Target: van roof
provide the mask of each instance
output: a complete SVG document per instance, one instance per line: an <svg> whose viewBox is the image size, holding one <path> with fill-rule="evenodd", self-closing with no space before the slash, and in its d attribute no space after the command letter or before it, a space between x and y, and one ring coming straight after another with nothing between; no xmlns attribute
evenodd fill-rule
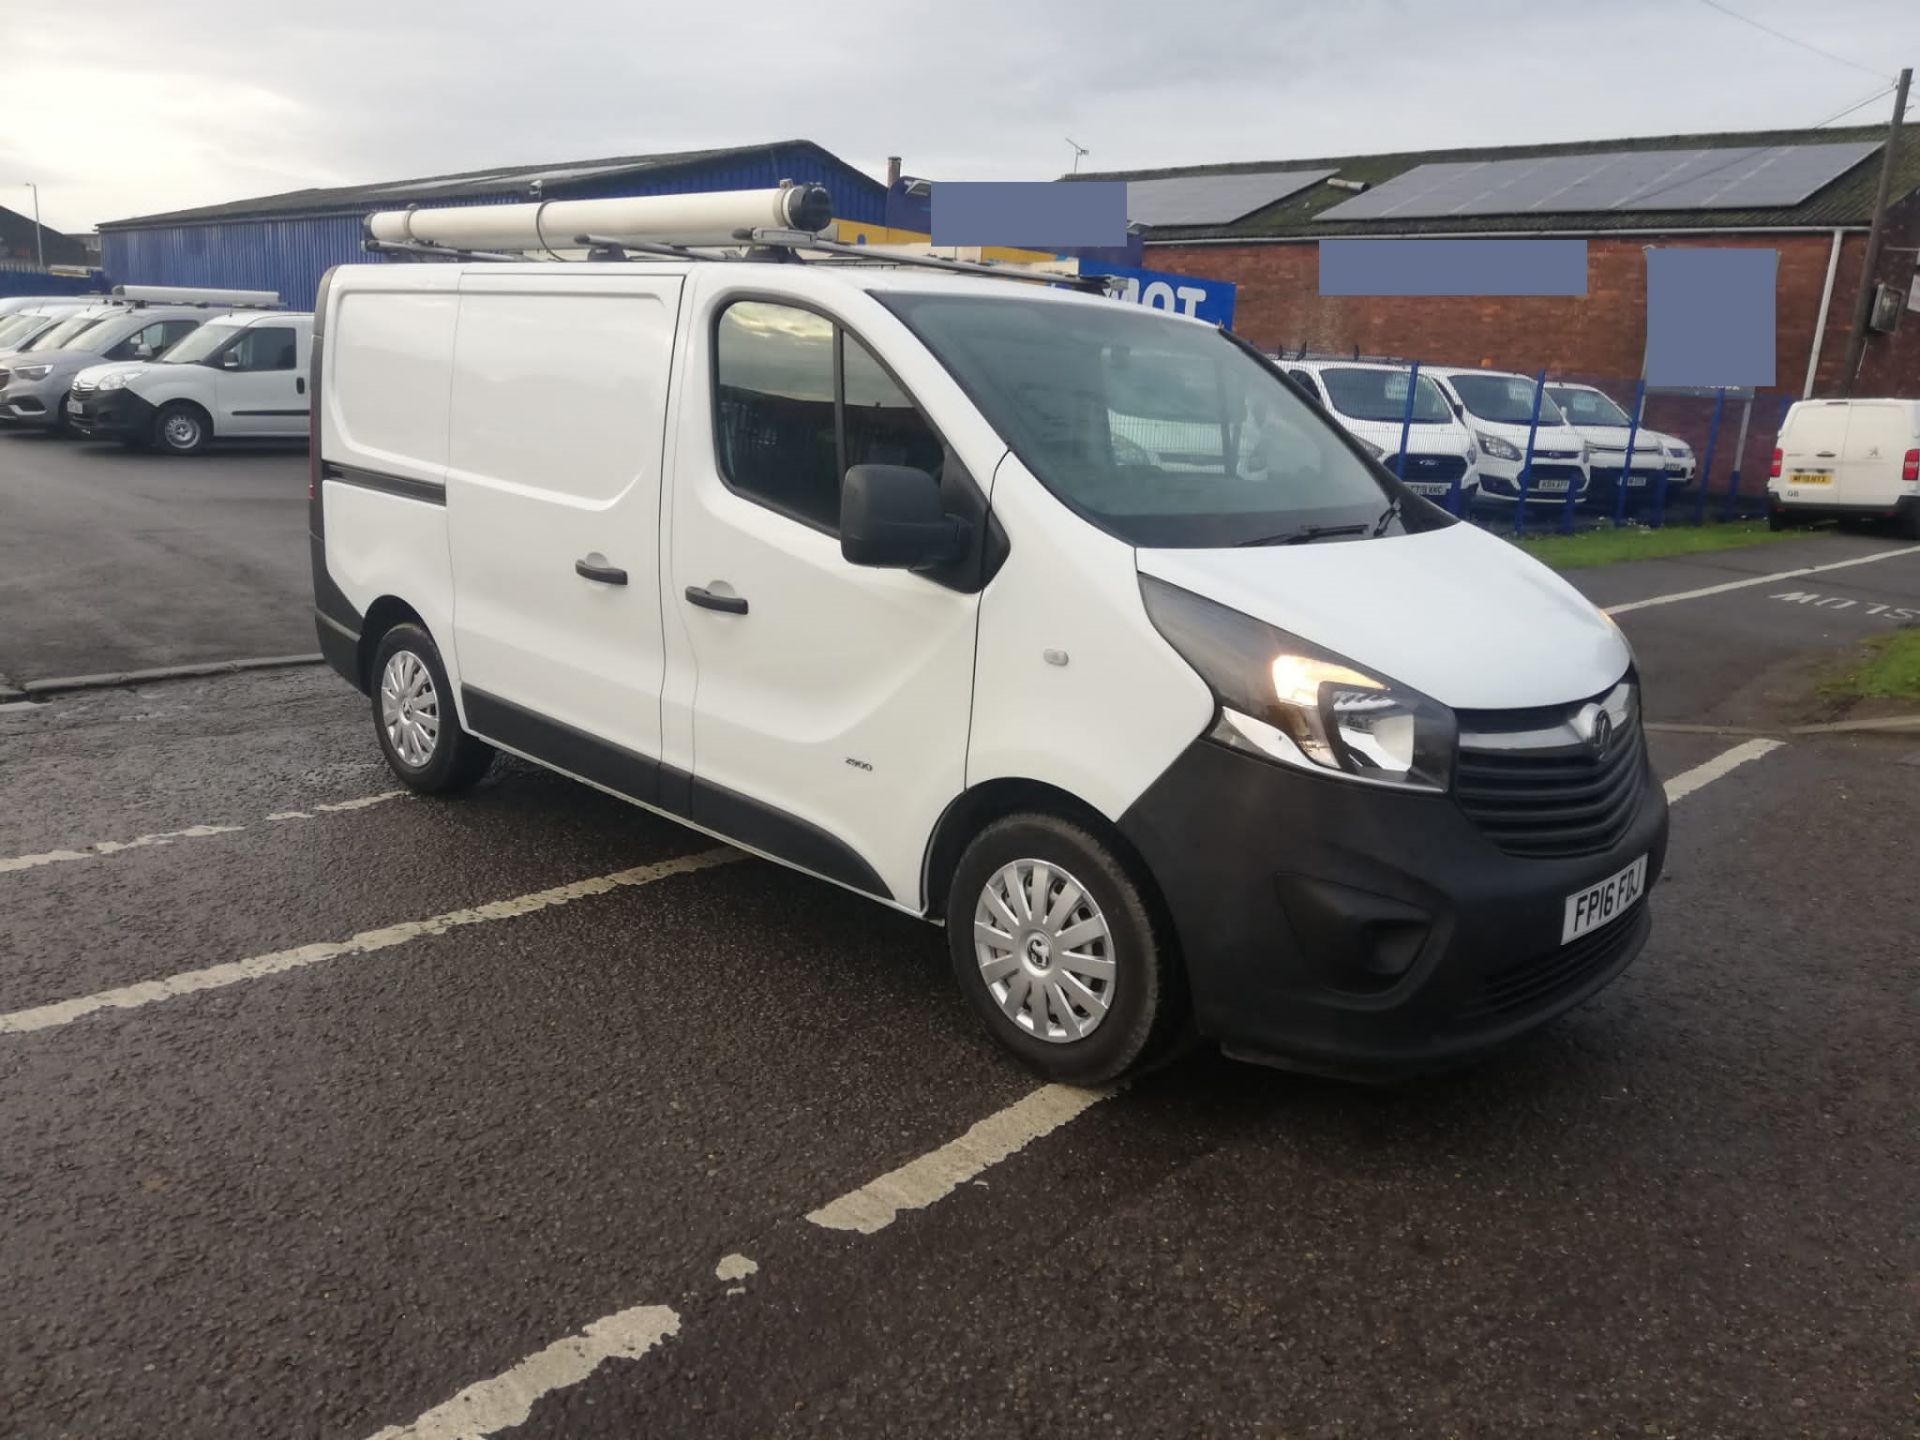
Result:
<svg viewBox="0 0 1920 1440"><path fill-rule="evenodd" d="M799 262L655 259L640 256L624 261L445 261L419 267L422 276L452 272L494 275L539 276L560 280L598 274L609 275L719 273L745 282L788 281L797 273L870 292L954 294L963 296L1014 298L1042 303L1104 305L1118 303L1106 297L1026 280L971 274L954 274L911 265L889 265L883 255L855 260L815 259ZM356 277L379 277L379 289L405 289L391 280L396 266L345 263L331 271L336 289L343 282L351 289ZM1192 324L1210 323L1155 309L1151 313Z"/></svg>

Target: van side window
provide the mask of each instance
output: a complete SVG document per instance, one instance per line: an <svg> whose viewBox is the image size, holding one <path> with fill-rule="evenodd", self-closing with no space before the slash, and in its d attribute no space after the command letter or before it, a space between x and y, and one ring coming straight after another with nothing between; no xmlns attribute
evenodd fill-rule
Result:
<svg viewBox="0 0 1920 1440"><path fill-rule="evenodd" d="M248 329L233 345L229 353L237 359L236 369L249 372L288 370L296 369L297 333L290 326L256 326Z"/></svg>
<svg viewBox="0 0 1920 1440"><path fill-rule="evenodd" d="M716 332L716 394L719 459L726 482L745 495L830 532L838 531L841 482L847 469L860 463L912 466L940 476L946 447L911 399L860 341L815 312L767 302L740 300L723 311Z"/></svg>
<svg viewBox="0 0 1920 1440"><path fill-rule="evenodd" d="M908 396L859 340L843 333L843 371L845 458L841 471L859 464L883 464L915 467L938 477L945 458L945 446Z"/></svg>
<svg viewBox="0 0 1920 1440"><path fill-rule="evenodd" d="M796 307L742 300L724 310L715 335L719 458L724 476L735 489L780 510L833 530L838 527L840 478L835 429L834 324L823 316Z"/></svg>

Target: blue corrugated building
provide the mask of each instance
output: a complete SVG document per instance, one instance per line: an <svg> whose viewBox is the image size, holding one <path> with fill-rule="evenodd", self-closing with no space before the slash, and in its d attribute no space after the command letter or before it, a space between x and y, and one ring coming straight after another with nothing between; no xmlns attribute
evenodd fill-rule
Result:
<svg viewBox="0 0 1920 1440"><path fill-rule="evenodd" d="M521 202L533 199L579 199L771 188L783 180L824 185L832 193L836 217L878 224L884 222L886 187L811 141L793 140L755 146L507 167L420 179L295 192L101 224L102 266L114 282L275 290L291 307L310 308L321 276L334 264L378 260L361 249L363 218L374 211L419 206Z"/></svg>

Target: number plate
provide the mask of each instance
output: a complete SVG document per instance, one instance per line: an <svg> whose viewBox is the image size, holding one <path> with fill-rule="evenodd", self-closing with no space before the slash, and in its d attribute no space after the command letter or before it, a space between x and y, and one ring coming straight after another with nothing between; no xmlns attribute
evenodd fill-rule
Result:
<svg viewBox="0 0 1920 1440"><path fill-rule="evenodd" d="M1559 478L1545 478L1532 481L1529 487L1532 493L1541 494L1565 494L1569 488L1570 483L1567 479Z"/></svg>
<svg viewBox="0 0 1920 1440"><path fill-rule="evenodd" d="M1409 489L1419 495L1431 497L1446 497L1450 492L1450 483L1422 482L1406 482Z"/></svg>
<svg viewBox="0 0 1920 1440"><path fill-rule="evenodd" d="M1645 889L1647 857L1643 855L1621 870L1594 885L1565 897L1562 942L1567 943L1621 915L1642 897Z"/></svg>
<svg viewBox="0 0 1920 1440"><path fill-rule="evenodd" d="M1819 471L1815 472L1801 471L1794 471L1789 478L1789 483L1796 485L1828 485L1832 483L1833 477L1831 472Z"/></svg>
<svg viewBox="0 0 1920 1440"><path fill-rule="evenodd" d="M83 405L77 400L69 398L65 407L68 413L73 414L78 414L83 413Z"/></svg>

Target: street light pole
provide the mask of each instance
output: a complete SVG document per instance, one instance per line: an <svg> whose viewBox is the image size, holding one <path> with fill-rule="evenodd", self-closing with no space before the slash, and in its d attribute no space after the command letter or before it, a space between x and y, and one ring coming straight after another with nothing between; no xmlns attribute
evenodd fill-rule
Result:
<svg viewBox="0 0 1920 1440"><path fill-rule="evenodd" d="M44 272L45 267L44 252L44 241L40 219L37 184L33 182L23 182L33 191L34 203L34 217L37 263Z"/></svg>

